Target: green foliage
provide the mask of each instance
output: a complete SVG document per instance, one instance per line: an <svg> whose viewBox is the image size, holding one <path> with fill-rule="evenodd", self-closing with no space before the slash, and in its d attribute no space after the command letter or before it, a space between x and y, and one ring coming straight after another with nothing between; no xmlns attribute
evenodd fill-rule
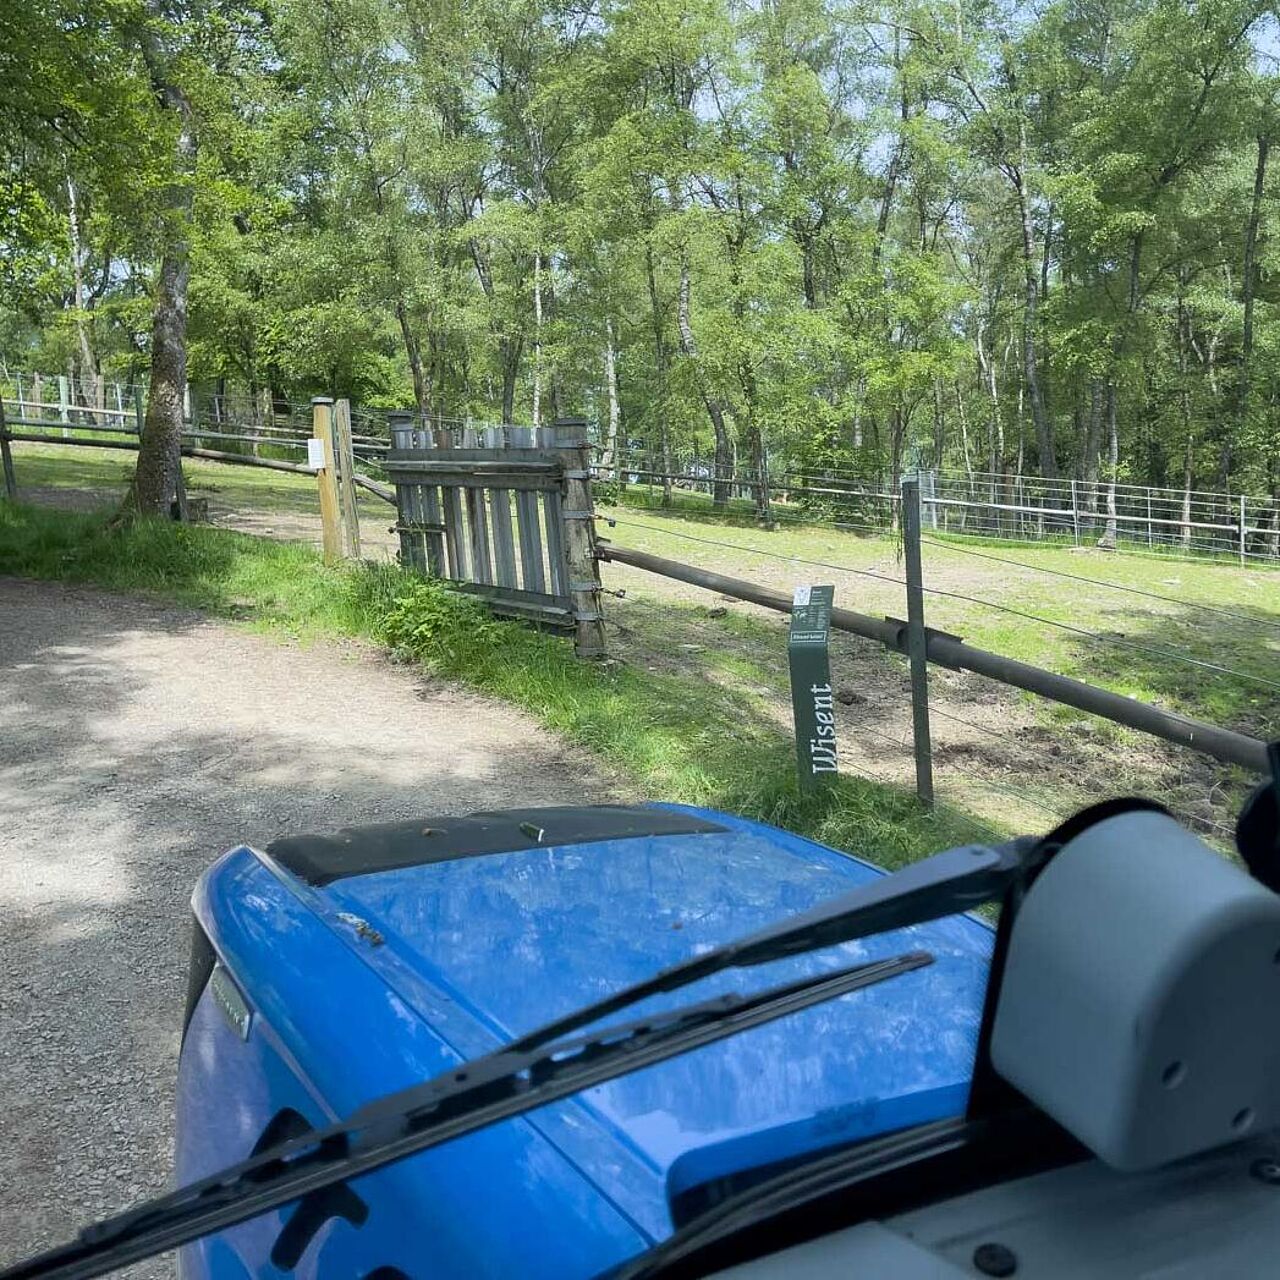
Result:
<svg viewBox="0 0 1280 1280"><path fill-rule="evenodd" d="M611 415L648 466L707 464L717 439L747 473L766 465L839 465L889 484L907 463L1046 473L1050 446L1064 475L1109 477L1106 443L1091 404L1116 388L1118 474L1140 482L1280 493L1280 305L1274 164L1253 196L1261 142L1276 136L1275 8L1252 0L957 0L941 5L915 0L606 0L588 12L569 0L276 0L266 8L233 0L160 6L148 0L35 0L0 12L0 353L12 368L135 374L147 364L150 286L170 222L174 121L158 104L145 49L158 40L197 115L199 145L191 235L189 376L300 401L321 392L446 418L538 420L585 411L603 431Z"/></svg>

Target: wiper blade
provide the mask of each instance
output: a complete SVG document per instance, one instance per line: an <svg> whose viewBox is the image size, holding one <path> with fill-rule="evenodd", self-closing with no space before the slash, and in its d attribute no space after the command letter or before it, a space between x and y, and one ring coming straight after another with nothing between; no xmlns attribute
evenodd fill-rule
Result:
<svg viewBox="0 0 1280 1280"><path fill-rule="evenodd" d="M292 1140L237 1165L84 1230L75 1241L0 1272L0 1280L87 1280L235 1225L316 1192L639 1069L932 963L929 952L913 951L890 958L818 974L745 996L726 995L572 1039L554 1038L541 1049L520 1051L511 1046L357 1110L348 1120Z"/></svg>

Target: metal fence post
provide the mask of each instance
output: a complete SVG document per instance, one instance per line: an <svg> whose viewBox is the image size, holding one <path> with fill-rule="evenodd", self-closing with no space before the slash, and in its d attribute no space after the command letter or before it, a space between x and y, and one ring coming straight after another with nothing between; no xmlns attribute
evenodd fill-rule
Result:
<svg viewBox="0 0 1280 1280"><path fill-rule="evenodd" d="M1245 566L1246 554L1246 496L1241 493L1239 507L1239 558L1241 567Z"/></svg>
<svg viewBox="0 0 1280 1280"><path fill-rule="evenodd" d="M1076 478L1072 478L1070 484L1071 490L1072 515L1074 544L1078 547L1080 543L1079 520L1077 489Z"/></svg>
<svg viewBox="0 0 1280 1280"><path fill-rule="evenodd" d="M919 486L917 478L907 478L902 483L904 541L908 622L907 636L911 678L913 732L917 796L923 806L933 808L933 793L931 738L928 699L928 673L927 640L925 625L921 549L921 508Z"/></svg>

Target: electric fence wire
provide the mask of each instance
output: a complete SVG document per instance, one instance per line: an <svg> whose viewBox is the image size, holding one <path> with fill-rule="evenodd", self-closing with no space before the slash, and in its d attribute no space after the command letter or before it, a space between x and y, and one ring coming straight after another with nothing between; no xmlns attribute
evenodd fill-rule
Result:
<svg viewBox="0 0 1280 1280"><path fill-rule="evenodd" d="M978 792L995 793L1016 801L1022 808L1035 810L1050 819L1050 829L1062 821L1068 811L1072 811L1086 803L1086 797L1075 797L1065 809L1054 808L1031 791L1018 789L987 776L963 769L953 762L934 756L939 792L962 785ZM915 748L911 742L862 722L841 735L846 752L854 745L859 753L848 764L857 775L894 788L910 788L910 777L890 773L874 765L865 755L862 740L868 737L910 756ZM973 732L1022 749L1026 745L1016 737L951 713L931 704L930 715L959 725ZM1179 810L1174 815L1186 825L1204 828L1234 838L1234 829L1214 819ZM967 808L947 804L960 818L997 839L1004 838L999 830ZM643 595L629 596L628 601L656 613L659 604ZM703 634L709 628L700 626L698 632Z"/></svg>
<svg viewBox="0 0 1280 1280"><path fill-rule="evenodd" d="M1172 531L1155 533L1155 542L1172 547L1181 541L1184 551L1164 557L1151 546L1143 547L1141 533L1120 527L1118 535L1126 554L1144 554L1156 558L1184 559L1196 554L1234 560L1240 558L1275 565L1276 555L1241 550L1234 542L1234 523L1218 526L1223 533L1233 533L1233 540L1196 538L1183 539ZM1018 505L1005 508L996 503L997 509L1015 511L1019 516L1016 528L974 533L963 530L945 529L947 537L998 538L1020 542L1043 543L1061 542L1079 544L1079 530L1071 538L1064 532L1061 538L1028 535L1026 517L1062 521L1075 514L1065 509L1054 511L1033 505ZM805 495L822 494L852 504L866 505L887 504L891 510L901 496L874 489L853 487L838 489L817 486L803 480L795 485L773 482L768 486L770 493L788 493L799 490ZM680 480L698 485L712 483L706 478L632 468L629 474L650 476L650 481L636 486L654 490L653 478ZM788 516L774 510L770 518L808 524L833 524L818 518ZM1082 519L1091 526L1087 536L1092 537L1107 517L1086 511ZM1150 519L1139 514L1121 516L1121 524L1147 525L1148 542L1151 538ZM882 524L859 526L892 537L891 518ZM750 488L751 484L735 478L727 483L740 488ZM967 505L989 507L989 503L975 502ZM1219 509L1215 506L1204 514L1215 515ZM1266 533L1266 529L1258 527L1251 532ZM848 484L855 485L860 482L852 480Z"/></svg>
<svg viewBox="0 0 1280 1280"><path fill-rule="evenodd" d="M1237 563L1241 554L1237 547L1222 540L1192 539L1184 543L1173 535L1157 537L1158 544L1171 548L1178 546L1182 549L1162 552L1143 544L1140 536L1121 530L1119 535L1123 554L1181 563L1192 562L1199 558ZM775 505L770 514L772 522L814 528L829 528L864 532L886 539L895 539L897 535L890 518L880 523L842 519L824 518L814 514L797 515L779 511ZM1065 533L1062 537L1030 536L1022 529L1002 529L978 532L949 528L942 531L946 539L968 539L985 541L1006 541L1035 546L1080 546L1080 542ZM1274 567L1278 560L1271 554L1246 551L1243 559ZM699 519L714 520L721 517L719 512L698 510ZM868 498L865 494L849 491L848 498ZM658 510L656 506L645 504L643 510ZM879 500L892 501L887 494ZM1027 508L1028 513L1035 514L1035 508ZM653 485L635 486L654 489Z"/></svg>
<svg viewBox="0 0 1280 1280"><path fill-rule="evenodd" d="M1118 583L1034 565L966 547L955 546L943 540L925 537L921 541L929 545L1002 564L1021 568L1032 572L1098 586L1117 591L1156 600L1247 622L1280 629L1280 620L1261 618L1214 606L1165 595Z"/></svg>
<svg viewBox="0 0 1280 1280"><path fill-rule="evenodd" d="M1131 640L1126 637L1105 635L1013 607L966 594L926 585L922 588L927 594L958 600L1018 617L1084 637L1095 642L1126 648L1166 658L1255 684L1280 690L1280 682L1194 657L1178 651ZM613 523L703 544L875 579L905 587L905 581L869 570L796 556L741 544L702 538L678 531L659 528L608 516Z"/></svg>

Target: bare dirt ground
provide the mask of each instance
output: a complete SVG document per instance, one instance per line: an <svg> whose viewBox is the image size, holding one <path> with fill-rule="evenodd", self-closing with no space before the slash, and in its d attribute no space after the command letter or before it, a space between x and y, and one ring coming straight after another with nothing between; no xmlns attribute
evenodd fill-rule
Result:
<svg viewBox="0 0 1280 1280"><path fill-rule="evenodd" d="M592 764L510 709L438 684L357 646L297 647L212 623L195 613L82 588L0 579L0 1024L0 1264L61 1240L85 1223L164 1188L170 1167L173 1088L188 944L188 901L195 879L214 856L239 842L265 843L279 835L407 816L516 805L603 801L617 790ZM169 1276L169 1263L156 1261L129 1271L133 1277Z"/></svg>

